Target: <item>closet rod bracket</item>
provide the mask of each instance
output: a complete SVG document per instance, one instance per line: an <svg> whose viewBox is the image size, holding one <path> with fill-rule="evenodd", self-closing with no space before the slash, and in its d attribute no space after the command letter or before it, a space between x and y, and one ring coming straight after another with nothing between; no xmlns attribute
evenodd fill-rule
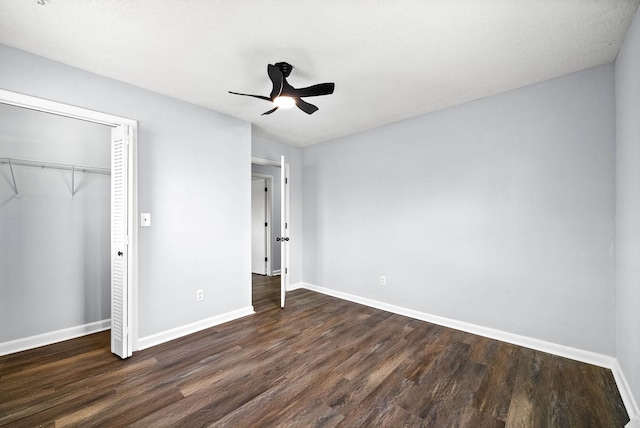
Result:
<svg viewBox="0 0 640 428"><path fill-rule="evenodd" d="M72 165L71 170L71 185L72 183L71 195L72 199L75 195L75 167L76 166Z"/></svg>
<svg viewBox="0 0 640 428"><path fill-rule="evenodd" d="M15 194L15 197L19 199L20 197L15 178L14 170L13 169L13 165L11 160L8 161L8 162L10 170L13 183L14 190Z"/></svg>

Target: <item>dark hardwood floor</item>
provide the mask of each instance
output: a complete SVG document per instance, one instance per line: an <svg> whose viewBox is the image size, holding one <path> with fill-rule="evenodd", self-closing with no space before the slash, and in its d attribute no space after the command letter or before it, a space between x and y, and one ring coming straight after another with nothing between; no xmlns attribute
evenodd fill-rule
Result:
<svg viewBox="0 0 640 428"><path fill-rule="evenodd" d="M256 314L139 352L124 361L110 353L108 331L0 358L0 426L25 427L99 426L172 427L282 427L332 426L355 427L623 427L628 419L612 375L609 370L399 316L305 290L290 292L285 311L279 308L279 278L254 276L254 305Z"/></svg>

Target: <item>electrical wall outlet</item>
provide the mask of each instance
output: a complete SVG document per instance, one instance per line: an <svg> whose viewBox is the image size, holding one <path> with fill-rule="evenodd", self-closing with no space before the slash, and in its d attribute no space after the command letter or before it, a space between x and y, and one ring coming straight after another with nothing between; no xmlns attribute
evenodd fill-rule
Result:
<svg viewBox="0 0 640 428"><path fill-rule="evenodd" d="M386 278L385 276L381 276L380 279L380 284L381 286L385 286L386 284Z"/></svg>
<svg viewBox="0 0 640 428"><path fill-rule="evenodd" d="M196 292L196 300L199 301L200 301L204 300L204 290L202 289L198 289Z"/></svg>

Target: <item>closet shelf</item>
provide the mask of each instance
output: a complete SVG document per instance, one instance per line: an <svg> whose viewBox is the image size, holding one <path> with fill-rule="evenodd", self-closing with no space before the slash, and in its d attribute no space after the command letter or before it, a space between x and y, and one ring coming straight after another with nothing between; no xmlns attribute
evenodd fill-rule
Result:
<svg viewBox="0 0 640 428"><path fill-rule="evenodd" d="M112 169L108 168L80 165L67 164L21 159L14 158L0 157L0 164L6 164L24 166L65 170L110 175Z"/></svg>
<svg viewBox="0 0 640 428"><path fill-rule="evenodd" d="M11 176L13 183L15 195L19 199L20 197L13 168L14 165L23 166L54 169L71 171L71 197L75 196L76 191L75 180L75 173L78 172L94 173L107 175L111 175L111 169L107 168L79 165L56 163L21 159L2 157L0 157L0 165L5 164L9 165Z"/></svg>

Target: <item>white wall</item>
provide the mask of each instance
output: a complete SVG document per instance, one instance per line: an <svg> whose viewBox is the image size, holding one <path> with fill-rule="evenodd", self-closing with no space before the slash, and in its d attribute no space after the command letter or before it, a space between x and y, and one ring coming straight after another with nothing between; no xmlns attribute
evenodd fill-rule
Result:
<svg viewBox="0 0 640 428"><path fill-rule="evenodd" d="M615 91L617 115L616 128L617 149L616 154L616 298L617 329L616 355L636 400L640 399L640 165L640 73L640 19L638 11L628 31L622 48L615 63L615 74L616 84Z"/></svg>
<svg viewBox="0 0 640 428"><path fill-rule="evenodd" d="M9 164L0 166L0 297L0 343L110 319L110 175L77 172L75 179L76 194L72 197L71 172L14 165L13 170L20 196L16 199ZM110 168L110 127L19 108L2 104L0 108L0 157L7 157Z"/></svg>
<svg viewBox="0 0 640 428"><path fill-rule="evenodd" d="M608 355L615 354L614 273L614 130L613 65L610 64L316 146L303 149L304 281L311 284L431 314ZM387 286L380 286L380 275L386 275Z"/></svg>
<svg viewBox="0 0 640 428"><path fill-rule="evenodd" d="M280 162L280 155L285 155L286 162L290 164L290 178L291 182L290 193L290 218L291 222L290 241L290 284L296 284L302 282L303 274L302 268L303 234L303 221L302 198L303 181L302 164L302 149L267 139L263 137L254 136L252 140L252 156L259 158L277 161ZM279 177L275 177L274 184L274 188L279 192Z"/></svg>
<svg viewBox="0 0 640 428"><path fill-rule="evenodd" d="M152 227L139 230L139 334L141 338L251 306L250 225L250 181L251 131L249 123L206 109L4 46L0 45L0 88L138 120L138 175L139 211L152 213ZM196 289L204 289L205 301L196 302Z"/></svg>

